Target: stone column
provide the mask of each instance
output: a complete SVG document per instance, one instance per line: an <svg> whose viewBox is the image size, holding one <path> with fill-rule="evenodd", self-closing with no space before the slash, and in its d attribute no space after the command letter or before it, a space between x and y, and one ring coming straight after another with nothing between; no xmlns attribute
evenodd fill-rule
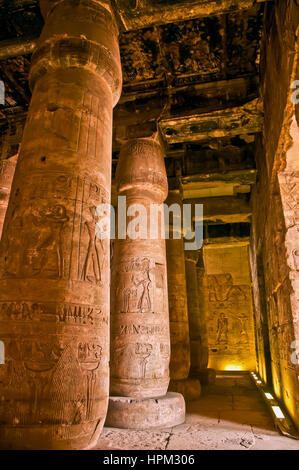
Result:
<svg viewBox="0 0 299 470"><path fill-rule="evenodd" d="M206 383L207 381L206 374L201 374L201 371L206 370L208 357L208 352L202 337L202 325L200 303L197 272L198 252L190 251L185 251L186 280L187 284L188 309L189 319L190 338L191 356L191 368L190 373L192 376L199 377L202 383Z"/></svg>
<svg viewBox="0 0 299 470"><path fill-rule="evenodd" d="M190 344L187 297L186 282L184 249L184 242L181 223L173 218L169 218L169 238L166 242L167 264L168 291L170 324L171 344L170 375L171 380L169 390L182 393L187 400L199 398L201 389L199 380L189 378L190 364ZM175 204L180 211L182 220L182 202L179 190L170 190L168 196L166 203L169 209Z"/></svg>
<svg viewBox="0 0 299 470"><path fill-rule="evenodd" d="M208 320L206 298L208 292L207 279L205 275L205 270L203 256L203 249L198 251L198 260L196 265L198 293L199 297L199 308L198 327L200 331L201 353L201 359L199 364L195 363L195 367L191 369L191 374L199 376L203 384L211 383L215 383L216 373L214 369L208 368L209 356L208 329Z"/></svg>
<svg viewBox="0 0 299 470"><path fill-rule="evenodd" d="M111 176L112 110L118 100L121 89L121 71L117 27L108 1L41 0L45 24L36 50L33 55L29 82L33 92L3 232L0 257L0 329L6 352L6 365L1 368L0 390L1 402L0 443L5 448L63 449L92 447L96 443L104 422L107 410L109 386L109 240L99 240L95 233L97 218L96 206L110 201Z"/></svg>
<svg viewBox="0 0 299 470"><path fill-rule="evenodd" d="M118 195L125 196L128 209L134 217L144 216L147 227L138 226L135 238L129 235L130 228L129 223L123 239L118 238L115 242L112 270L111 305L111 370L110 401L106 424L113 427L143 429L158 426L169 426L184 422L185 406L183 397L179 394L173 393L167 394L169 381L170 341L165 241L161 235L164 231L164 218L162 213L156 239L150 239L150 227L151 223L150 210L151 205L161 205L166 198L168 189L166 172L161 147L153 138L132 139L123 145L119 159L116 176ZM118 208L118 219L125 214L123 209Z"/></svg>
<svg viewBox="0 0 299 470"><path fill-rule="evenodd" d="M15 171L16 164L17 160L17 156L6 159L0 160L0 238L1 240L2 231L8 204L10 195L11 187Z"/></svg>

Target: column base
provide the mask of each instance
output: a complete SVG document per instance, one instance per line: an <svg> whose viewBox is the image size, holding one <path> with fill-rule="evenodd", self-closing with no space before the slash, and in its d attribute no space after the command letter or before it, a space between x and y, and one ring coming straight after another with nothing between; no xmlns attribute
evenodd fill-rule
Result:
<svg viewBox="0 0 299 470"><path fill-rule="evenodd" d="M169 389L170 391L179 393L183 395L186 401L198 400L201 394L201 383L199 379L194 377L187 377L189 378L178 380L171 380L170 382Z"/></svg>
<svg viewBox="0 0 299 470"><path fill-rule="evenodd" d="M185 422L185 404L184 397L178 393L168 392L165 396L150 398L111 397L110 396L108 411L105 426L110 427L126 429L133 429L137 430L154 428L171 427L181 424Z"/></svg>
<svg viewBox="0 0 299 470"><path fill-rule="evenodd" d="M0 426L0 450L76 450L91 449L96 445L103 427L103 420L94 422L88 422L81 425L49 425L19 426Z"/></svg>
<svg viewBox="0 0 299 470"><path fill-rule="evenodd" d="M215 383L216 377L216 372L214 369L208 368L206 369L194 372L191 372L192 377L197 378L199 379L202 385L211 385Z"/></svg>

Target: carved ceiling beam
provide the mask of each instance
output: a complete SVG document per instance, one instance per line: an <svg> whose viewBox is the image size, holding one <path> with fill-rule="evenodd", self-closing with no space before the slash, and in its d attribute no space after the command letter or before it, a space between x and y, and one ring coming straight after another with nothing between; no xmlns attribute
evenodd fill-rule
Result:
<svg viewBox="0 0 299 470"><path fill-rule="evenodd" d="M114 0L119 18L125 30L133 30L143 28L150 26L169 23L213 15L216 15L231 12L238 10L249 9L267 0L207 0L201 1L195 0L171 2L167 1L147 0Z"/></svg>
<svg viewBox="0 0 299 470"><path fill-rule="evenodd" d="M256 175L257 171L254 169L245 169L243 170L238 170L215 173L199 174L186 177L181 177L180 182L180 189L184 200L186 199L234 196L250 193L251 187L256 182Z"/></svg>
<svg viewBox="0 0 299 470"><path fill-rule="evenodd" d="M252 134L261 132L263 121L263 115L261 107L261 102L257 99L255 99L245 105L201 114L172 118L172 117L161 119L159 125L161 133L168 144L184 142L200 141L218 138L229 137L239 135Z"/></svg>
<svg viewBox="0 0 299 470"><path fill-rule="evenodd" d="M9 58L20 56L28 54L32 54L36 46L37 42L37 38L15 38L17 39L2 41L0 43L0 60L5 60Z"/></svg>
<svg viewBox="0 0 299 470"><path fill-rule="evenodd" d="M203 204L203 220L207 223L223 224L232 223L250 223L251 219L252 211L249 201L243 197L217 197L193 199L185 199L183 203L198 204Z"/></svg>
<svg viewBox="0 0 299 470"><path fill-rule="evenodd" d="M216 238L209 238L203 241L203 246L204 244L205 249L211 249L215 248L217 249L222 248L227 249L231 247L235 247L237 246L241 247L250 245L250 237L218 237Z"/></svg>

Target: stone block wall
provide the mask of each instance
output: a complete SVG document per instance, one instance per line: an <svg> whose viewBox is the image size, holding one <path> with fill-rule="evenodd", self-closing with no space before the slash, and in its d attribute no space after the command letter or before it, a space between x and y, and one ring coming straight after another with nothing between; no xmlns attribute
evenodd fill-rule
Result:
<svg viewBox="0 0 299 470"><path fill-rule="evenodd" d="M257 159L258 179L253 194L253 219L251 249L251 263L253 276L254 304L257 338L258 360L258 370L262 377L268 384L273 386L275 394L286 406L295 423L299 428L299 398L298 367L294 342L299 340L298 320L299 316L299 265L298 261L299 247L299 150L298 113L298 107L291 98L294 91L292 84L299 79L298 66L299 45L298 41L299 27L299 8L294 0L279 0L273 4L268 4L266 9L261 60L261 92L264 102L264 125L263 132L257 143Z"/></svg>
<svg viewBox="0 0 299 470"><path fill-rule="evenodd" d="M215 246L204 249L204 260L206 276L205 283L206 287L205 292L208 317L209 367L219 370L252 370L256 368L256 362L251 285L248 250L248 245L231 245L227 247L219 247Z"/></svg>

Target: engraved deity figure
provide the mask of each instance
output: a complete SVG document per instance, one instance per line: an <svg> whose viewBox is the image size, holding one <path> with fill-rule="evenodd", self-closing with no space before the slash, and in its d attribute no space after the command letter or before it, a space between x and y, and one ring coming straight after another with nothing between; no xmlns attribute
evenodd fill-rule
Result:
<svg viewBox="0 0 299 470"><path fill-rule="evenodd" d="M136 287L142 287L142 291L139 297L137 307L140 312L145 312L151 310L151 302L149 289L151 282L149 271L149 259L143 259L141 266L141 270L134 278L134 283Z"/></svg>
<svg viewBox="0 0 299 470"><path fill-rule="evenodd" d="M87 230L89 238L88 248L87 249L83 266L81 278L82 280L86 280L92 283L95 282L100 285L101 279L101 272L100 255L97 244L98 237L96 232L97 228L98 217L96 213L96 207L92 205L89 209L91 215L91 219L85 222L85 226ZM99 241L103 250L103 241L99 239Z"/></svg>
<svg viewBox="0 0 299 470"><path fill-rule="evenodd" d="M217 338L216 343L225 342L225 344L228 340L228 320L224 313L222 312L219 317L218 319L217 328Z"/></svg>
<svg viewBox="0 0 299 470"><path fill-rule="evenodd" d="M46 269L50 251L54 254L54 258L56 262L57 275L61 278L63 275L63 264L62 241L61 237L62 235L62 231L64 224L70 219L66 214L66 210L64 206L60 205L57 205L44 213L45 221L47 221L50 227L50 232L47 238L43 240L42 244L38 248L43 254L42 264L42 268Z"/></svg>

